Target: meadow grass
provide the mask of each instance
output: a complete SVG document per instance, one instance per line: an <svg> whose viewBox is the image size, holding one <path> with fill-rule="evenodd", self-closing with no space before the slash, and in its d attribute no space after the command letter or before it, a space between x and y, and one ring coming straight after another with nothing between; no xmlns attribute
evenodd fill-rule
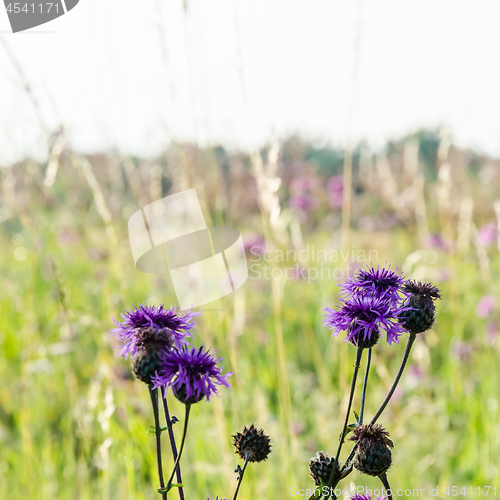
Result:
<svg viewBox="0 0 500 500"><path fill-rule="evenodd" d="M1 226L0 353L0 499L159 499L153 434L145 433L153 421L147 387L132 378L128 363L118 356L117 341L107 334L124 309L139 303L175 305L177 301L168 275L145 274L134 269L125 224L135 203L124 204L112 223L117 240L115 245L93 202L92 191L75 171L62 171L49 194L33 187L41 185L34 170L32 186L21 187L28 199L10 205L11 215ZM307 469L308 460L318 451L335 452L347 402L348 388L356 349L341 338L332 338L323 323L321 308L336 305L338 280L332 279L256 279L252 270L245 286L233 295L202 307L193 343L213 346L224 359L224 371L233 371L231 391L193 407L182 467L187 499L231 497L236 485L235 467L238 462L229 437L251 421L272 437L273 450L267 462L248 466L239 499L289 499L291 487L314 488ZM497 485L500 448L499 389L499 339L486 337L486 320L476 316L476 305L484 294L499 295L500 258L497 249L488 250L490 280L485 280L472 244L468 254L422 249L415 231L399 226L386 230L370 231L352 230L350 243L357 249L376 250L379 264L387 262L404 270L408 277L431 280L443 290L435 329L418 337L403 380L380 422L389 430L396 447L389 476L393 488L422 488L425 499L429 487ZM374 348L365 419L371 418L389 388L404 351L405 339L398 345L379 344ZM305 244L334 249L339 226L330 228L317 224L303 235ZM259 212L235 222L217 212L213 217L219 223L230 222L244 233L263 230ZM378 480L354 473L344 483L380 488ZM281 364L276 327L282 328L285 372ZM183 407L170 395L171 413L182 419ZM172 463L166 435L163 447L166 470ZM287 268L290 263L273 263L278 268ZM420 248L418 260L408 257ZM360 390L353 405L359 410ZM328 265L344 268L343 262ZM181 423L174 428L179 436Z"/></svg>

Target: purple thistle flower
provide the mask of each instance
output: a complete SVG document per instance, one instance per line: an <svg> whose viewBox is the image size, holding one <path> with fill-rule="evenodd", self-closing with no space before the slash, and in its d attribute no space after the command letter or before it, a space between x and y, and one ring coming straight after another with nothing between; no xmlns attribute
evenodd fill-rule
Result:
<svg viewBox="0 0 500 500"><path fill-rule="evenodd" d="M165 344L172 344L178 348L188 344L187 337L192 337L191 330L196 326L192 320L197 316L201 315L201 312L183 311L185 312L177 312L177 308L173 306L168 309L162 304L158 306L148 306L142 303L137 309L134 305L132 310L127 310L122 314L123 322L120 323L114 320L117 327L109 331L113 335L117 335L120 339L125 341L122 347L120 354L126 358L131 354L134 356L138 353L143 335L146 330L154 333L157 341L163 336L165 337Z"/></svg>
<svg viewBox="0 0 500 500"><path fill-rule="evenodd" d="M221 362L223 358L216 358L202 346L198 349L194 348L189 351L185 346L180 349L175 348L160 355L160 369L152 379L154 387L167 386L171 388L178 399L185 404L192 404L200 401L205 397L209 400L210 396L218 392L217 385L229 388L230 384L226 380L233 372L222 375L222 366L218 368L217 363Z"/></svg>
<svg viewBox="0 0 500 500"><path fill-rule="evenodd" d="M388 344L398 343L400 334L406 333L406 329L397 321L399 314L408 308L393 305L390 299L382 294L357 294L349 297L340 299L341 303L338 310L325 307L325 320L324 325L333 330L332 336L336 336L342 331L347 331L346 342L350 341L359 347L371 347L375 344L383 329Z"/></svg>
<svg viewBox="0 0 500 500"><path fill-rule="evenodd" d="M343 289L343 293L348 296L352 296L358 294L371 294L382 297L388 297L393 305L397 306L401 300L399 293L405 281L404 275L396 273L397 269L393 271L388 267L376 268L367 266L367 269L361 269L346 282L338 286Z"/></svg>

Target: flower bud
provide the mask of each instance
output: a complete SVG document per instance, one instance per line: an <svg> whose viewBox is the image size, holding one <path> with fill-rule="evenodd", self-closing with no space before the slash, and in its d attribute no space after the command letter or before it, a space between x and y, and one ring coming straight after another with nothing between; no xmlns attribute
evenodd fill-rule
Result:
<svg viewBox="0 0 500 500"><path fill-rule="evenodd" d="M132 363L132 371L137 378L147 384L150 384L153 377L160 366L160 353L171 349L174 343L173 337L166 332L158 330L154 328L146 328L137 330L136 337L137 353L133 356Z"/></svg>
<svg viewBox="0 0 500 500"><path fill-rule="evenodd" d="M334 458L329 456L322 451L318 452L316 456L310 459L309 464L309 471L312 478L317 486L321 486L321 481L326 484L328 483L331 474L333 469L334 462Z"/></svg>
<svg viewBox="0 0 500 500"><path fill-rule="evenodd" d="M405 305L411 308L402 312L399 317L402 324L410 333L416 334L424 332L430 329L434 323L436 318L436 310L434 302L436 299L441 298L440 290L430 283L424 283L409 280L403 287L403 292L407 295L407 299Z"/></svg>
<svg viewBox="0 0 500 500"><path fill-rule="evenodd" d="M259 462L267 459L268 456L271 451L270 440L269 436L261 429L257 430L252 423L249 427L244 427L241 433L237 433L231 437L233 437L235 451L244 461L248 453L249 458L249 462Z"/></svg>
<svg viewBox="0 0 500 500"><path fill-rule="evenodd" d="M354 428L353 435L350 440L356 442L357 446L356 452L353 463L355 468L362 473L372 476L378 476L386 472L389 468L392 462L391 448L393 448L393 443L389 438L389 434L380 424L369 424L365 425L359 425Z"/></svg>

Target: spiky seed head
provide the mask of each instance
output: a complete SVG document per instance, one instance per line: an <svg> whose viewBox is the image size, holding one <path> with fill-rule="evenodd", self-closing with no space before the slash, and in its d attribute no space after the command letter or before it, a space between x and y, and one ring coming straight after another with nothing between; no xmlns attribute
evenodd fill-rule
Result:
<svg viewBox="0 0 500 500"><path fill-rule="evenodd" d="M153 377L160 366L160 353L170 350L174 344L174 339L172 335L167 332L161 331L155 328L142 328L137 330L136 335L136 341L137 351L132 360L132 371L137 378L147 384L151 383Z"/></svg>
<svg viewBox="0 0 500 500"><path fill-rule="evenodd" d="M271 451L271 445L269 436L265 434L264 430L254 428L256 427L252 424L248 427L244 427L241 433L237 433L231 437L233 437L233 444L235 448L235 453L239 455L244 461L248 453L249 458L249 462L260 462L267 459L268 456Z"/></svg>
<svg viewBox="0 0 500 500"><path fill-rule="evenodd" d="M316 456L311 458L309 462L309 469L310 475L314 481L317 486L321 485L321 480L324 483L328 483L331 474L333 469L334 462L334 458L329 456L322 451L321 451L316 454Z"/></svg>
<svg viewBox="0 0 500 500"><path fill-rule="evenodd" d="M409 306L411 309L403 311L400 315L400 320L404 327L411 333L415 334L422 333L430 329L434 324L436 317L436 310L434 301L441 298L440 290L435 286L430 283L425 283L409 280L404 285L402 291L407 295L407 299L405 305Z"/></svg>
<svg viewBox="0 0 500 500"><path fill-rule="evenodd" d="M392 456L391 449L394 446L389 437L389 433L380 424L357 425L353 430L353 434L350 438L351 441L355 441L357 445L356 452L353 463L355 468L362 473L372 476L378 476L386 472L389 468L392 462Z"/></svg>

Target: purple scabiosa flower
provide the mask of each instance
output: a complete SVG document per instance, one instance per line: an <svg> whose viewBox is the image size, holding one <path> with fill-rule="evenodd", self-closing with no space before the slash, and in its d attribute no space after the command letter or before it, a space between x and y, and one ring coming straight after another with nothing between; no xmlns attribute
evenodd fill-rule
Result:
<svg viewBox="0 0 500 500"><path fill-rule="evenodd" d="M347 298L341 298L341 303L337 311L326 307L324 325L333 330L332 336L336 336L342 331L347 331L346 340L359 347L366 348L373 347L377 342L381 333L385 332L386 341L390 344L398 342L401 334L406 333L405 328L396 320L405 308L393 305L390 298L378 293L364 295L360 294L353 295Z"/></svg>
<svg viewBox="0 0 500 500"><path fill-rule="evenodd" d="M119 339L125 341L120 353L127 359L128 355L136 355L144 342L153 336L156 343L165 343L165 347L179 347L188 344L187 337L192 337L191 331L195 326L193 319L202 313L189 311L177 312L177 308L173 306L168 309L162 304L158 306L148 306L142 303L137 309L134 305L131 310L127 310L121 315L124 320L120 323L114 320L117 327L109 331L114 335L118 335Z"/></svg>
<svg viewBox="0 0 500 500"><path fill-rule="evenodd" d="M198 349L194 348L189 351L185 346L179 349L175 348L160 355L160 366L158 371L152 379L153 387L167 386L171 388L177 399L186 404L193 404L199 402L205 397L209 400L210 396L217 393L217 385L229 388L230 384L225 380L233 373L222 374L222 368L216 365L222 361L222 358L217 358L202 346Z"/></svg>
<svg viewBox="0 0 500 500"><path fill-rule="evenodd" d="M353 296L359 294L369 294L381 297L385 297L389 298L393 306L397 307L401 299L400 291L406 280L402 274L397 274L397 269L393 271L388 267L376 268L367 266L367 269L360 269L345 283L339 285L347 296Z"/></svg>

